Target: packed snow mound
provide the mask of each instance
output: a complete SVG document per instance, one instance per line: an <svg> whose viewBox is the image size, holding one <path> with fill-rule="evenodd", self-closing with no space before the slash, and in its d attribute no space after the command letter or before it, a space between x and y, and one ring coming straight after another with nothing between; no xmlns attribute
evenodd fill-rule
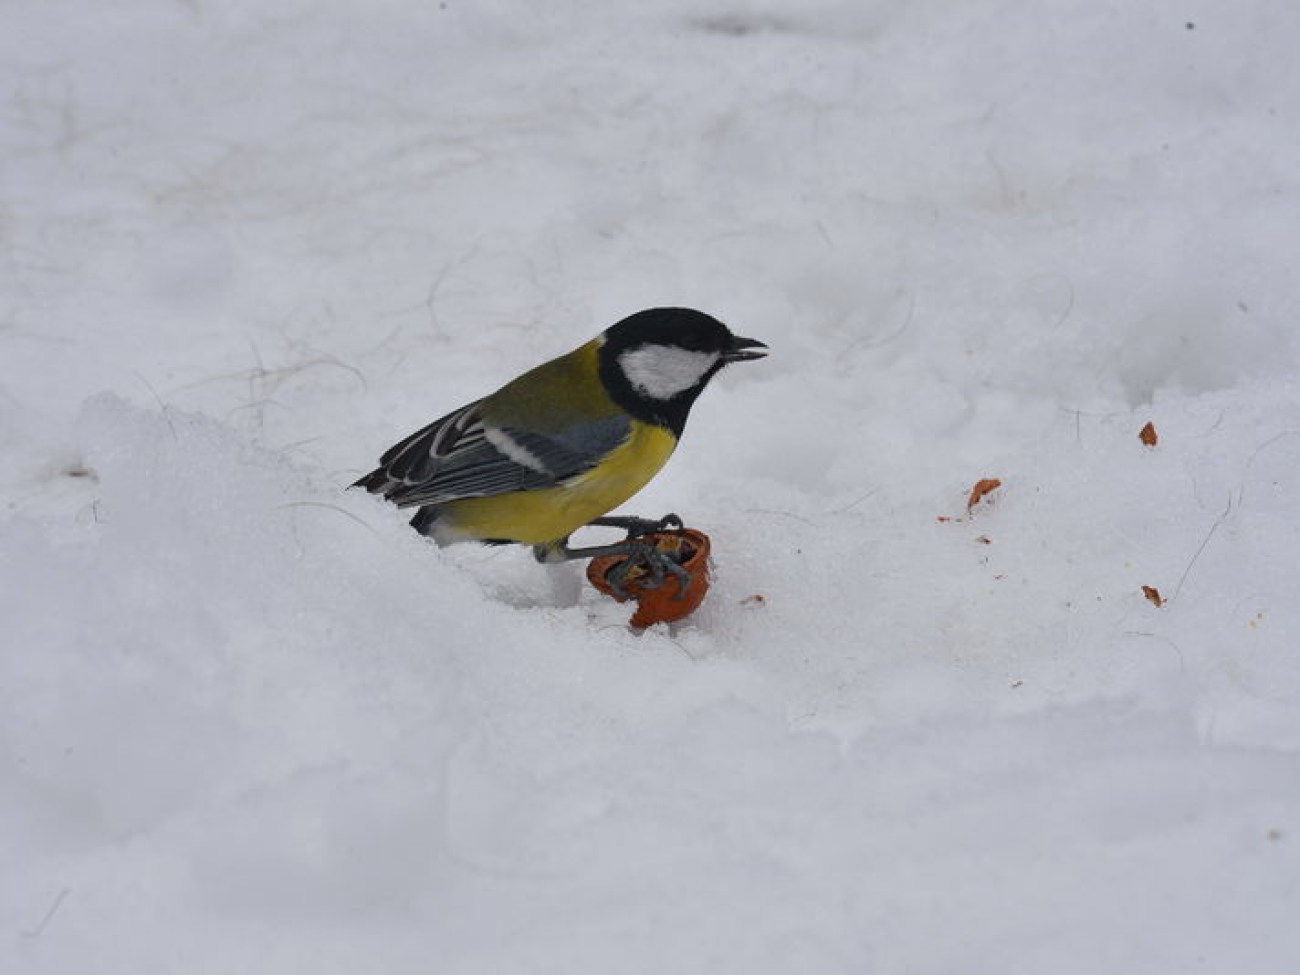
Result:
<svg viewBox="0 0 1300 975"><path fill-rule="evenodd" d="M561 967L656 971L669 961L725 957L727 970L774 970L802 961L821 970L901 969L919 953L940 971L981 941L981 957L1026 971L1066 953L1084 959L1099 929L1172 968L1206 954L1267 967L1287 900L1296 868L1288 845L1295 781L1296 619L1282 567L1297 542L1289 517L1297 443L1283 434L1246 451L1242 434L1270 421L1241 393L1170 409L1154 451L1124 422L1090 449L1069 438L1004 476L1004 485L967 514L959 491L937 521L937 496L894 507L885 530L852 513L754 514L720 558L718 588L698 621L634 637L594 592L555 582L531 559L434 549L395 512L203 416L133 407L112 396L90 401L75 428L83 506L56 525L18 515L4 522L0 616L7 621L0 702L7 751L5 915L20 927L14 958L68 971L104 951L104 916L141 934L113 939L120 965L194 966L194 940L216 931L222 947L196 970L276 970L284 958L339 972L377 956L410 971L434 944L453 970L529 969L539 954ZM1216 935L1223 912L1251 919L1252 938ZM1157 582L1170 601L1158 609L1139 591L1142 579ZM950 917L948 937L929 943L935 913ZM57 901L50 933L31 934Z"/></svg>

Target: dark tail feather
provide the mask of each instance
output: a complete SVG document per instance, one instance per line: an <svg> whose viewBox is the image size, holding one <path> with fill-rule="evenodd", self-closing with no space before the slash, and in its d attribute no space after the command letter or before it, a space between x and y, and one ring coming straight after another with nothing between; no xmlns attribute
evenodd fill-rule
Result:
<svg viewBox="0 0 1300 975"><path fill-rule="evenodd" d="M384 468L379 468L353 483L350 487L355 488L362 487L371 493L380 494L386 493L387 486L392 482Z"/></svg>
<svg viewBox="0 0 1300 975"><path fill-rule="evenodd" d="M369 492L391 499L394 489L406 486L403 481L395 480L388 475L386 469L381 467L353 483L350 488L363 488ZM441 513L437 505L424 505L419 507L410 521L411 526L422 535L433 536L435 523Z"/></svg>
<svg viewBox="0 0 1300 975"><path fill-rule="evenodd" d="M419 508L410 522L411 526L419 533L427 536L432 535L434 525L439 515L439 508L435 505L427 505Z"/></svg>

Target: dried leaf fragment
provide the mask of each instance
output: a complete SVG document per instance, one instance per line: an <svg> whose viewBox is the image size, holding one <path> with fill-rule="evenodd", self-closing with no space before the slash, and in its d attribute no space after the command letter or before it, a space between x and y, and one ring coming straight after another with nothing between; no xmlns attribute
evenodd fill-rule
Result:
<svg viewBox="0 0 1300 975"><path fill-rule="evenodd" d="M968 512L978 503L989 494L1000 487L1002 483L1000 479L994 478L985 478L978 481L971 490L968 500L967 507Z"/></svg>
<svg viewBox="0 0 1300 975"><path fill-rule="evenodd" d="M1165 601L1160 594L1158 590L1154 587L1142 585L1141 588L1146 598L1157 608L1162 606Z"/></svg>
<svg viewBox="0 0 1300 975"><path fill-rule="evenodd" d="M1138 435L1141 442L1147 446L1152 447L1156 446L1158 442L1158 436L1155 428L1153 422L1147 422L1142 428Z"/></svg>

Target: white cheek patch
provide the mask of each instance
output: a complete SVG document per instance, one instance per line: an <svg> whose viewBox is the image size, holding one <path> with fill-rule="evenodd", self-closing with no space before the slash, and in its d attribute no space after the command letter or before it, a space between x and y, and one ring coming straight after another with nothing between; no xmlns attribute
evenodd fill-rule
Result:
<svg viewBox="0 0 1300 975"><path fill-rule="evenodd" d="M695 351L673 346L645 345L623 353L618 358L619 367L631 385L641 394L653 399L668 400L680 393L697 385L720 358L717 352Z"/></svg>

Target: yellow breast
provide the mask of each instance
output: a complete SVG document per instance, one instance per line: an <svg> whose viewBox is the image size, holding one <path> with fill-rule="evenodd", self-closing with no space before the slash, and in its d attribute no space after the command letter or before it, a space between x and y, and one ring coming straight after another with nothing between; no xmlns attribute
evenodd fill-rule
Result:
<svg viewBox="0 0 1300 975"><path fill-rule="evenodd" d="M500 539L535 545L558 542L582 526L616 508L640 490L664 465L678 443L670 431L660 427L633 421L628 438L597 467L558 486L539 490L514 492L488 497L462 499L442 505L439 520L447 535L468 539Z"/></svg>

